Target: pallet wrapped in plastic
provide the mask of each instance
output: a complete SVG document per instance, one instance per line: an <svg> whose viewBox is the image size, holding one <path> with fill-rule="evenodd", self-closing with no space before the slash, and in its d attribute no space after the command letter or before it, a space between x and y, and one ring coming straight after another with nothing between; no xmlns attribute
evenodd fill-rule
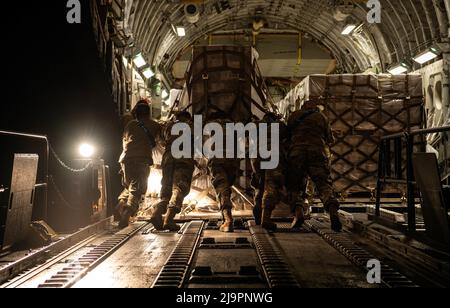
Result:
<svg viewBox="0 0 450 308"><path fill-rule="evenodd" d="M373 191L376 187L376 179L378 167L378 147L381 136L422 128L424 124L424 104L422 86L422 79L420 75L374 75L358 74L356 75L314 75L306 77L297 87L290 92L285 100L279 103L280 108L287 117L290 112L300 109L305 102L312 100L323 102L326 116L330 119L337 141L332 150L332 168L335 187L338 192L345 194L368 192ZM398 188L392 187L390 192L400 192Z"/></svg>

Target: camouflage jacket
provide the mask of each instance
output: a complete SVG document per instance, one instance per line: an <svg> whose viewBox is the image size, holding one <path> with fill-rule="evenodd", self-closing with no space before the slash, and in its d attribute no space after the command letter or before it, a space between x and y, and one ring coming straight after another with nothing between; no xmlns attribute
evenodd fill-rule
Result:
<svg viewBox="0 0 450 308"><path fill-rule="evenodd" d="M162 145L165 149L165 151L164 156L173 158L172 155L172 146L175 141L181 136L179 135L172 135L172 130L174 126L178 122L171 121L167 123L166 123L163 128L161 134ZM192 161L194 152L193 151L194 146L193 125L192 123L184 123L186 124L190 127L191 133L191 150L190 148L191 157L189 158L183 158L182 160L188 161Z"/></svg>
<svg viewBox="0 0 450 308"><path fill-rule="evenodd" d="M130 161L144 162L153 165L153 161L152 152L155 145L152 145L150 138L137 120L133 120L128 123L125 129L123 136L123 151L119 161L120 163L124 163ZM148 119L141 122L151 135L156 142L160 134L161 128L160 124L152 120Z"/></svg>
<svg viewBox="0 0 450 308"><path fill-rule="evenodd" d="M296 150L306 147L321 150L327 149L330 146L335 142L328 118L318 109L302 109L292 114L288 121L288 128L290 136L290 142L289 149L291 153Z"/></svg>

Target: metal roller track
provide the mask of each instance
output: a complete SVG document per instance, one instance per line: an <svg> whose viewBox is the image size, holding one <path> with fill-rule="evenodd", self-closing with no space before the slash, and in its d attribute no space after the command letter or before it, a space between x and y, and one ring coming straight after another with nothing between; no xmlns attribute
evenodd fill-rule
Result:
<svg viewBox="0 0 450 308"><path fill-rule="evenodd" d="M354 264L367 271L367 265L369 260L378 259L365 250L355 244L355 242L351 239L347 233L336 233L331 231L325 224L316 220L312 220L305 223L306 226L321 236L326 241L330 244L346 257ZM388 265L384 264L381 269L382 284L389 288L409 288L420 287L409 279Z"/></svg>
<svg viewBox="0 0 450 308"><path fill-rule="evenodd" d="M0 284L2 284L9 280L10 281L15 281L15 277L24 274L28 275L30 272L35 272L36 268L35 267L60 254L91 237L104 231L111 224L111 218L107 218L99 222L87 227L48 246L40 249L17 261L11 263L0 269ZM42 267L39 265L38 269Z"/></svg>
<svg viewBox="0 0 450 308"><path fill-rule="evenodd" d="M250 230L256 249L260 262L262 266L267 283L270 288L300 288L300 285L291 271L287 263L285 262L281 251L272 244L266 231L260 227L254 226L251 222L250 226Z"/></svg>
<svg viewBox="0 0 450 308"><path fill-rule="evenodd" d="M70 264L46 281L38 286L38 288L70 288L112 254L143 228L148 224L142 224L126 232L120 232L111 236L111 237L104 242Z"/></svg>
<svg viewBox="0 0 450 308"><path fill-rule="evenodd" d="M176 247L161 271L152 287L155 288L183 288L183 286L190 268L194 256L200 240L205 224L203 221L194 221L189 223Z"/></svg>
<svg viewBox="0 0 450 308"><path fill-rule="evenodd" d="M42 265L38 266L34 269L25 272L20 275L6 284L2 285L2 288L18 288L34 278L45 271L51 269L51 267L61 262L74 253L79 250L93 242L98 236L95 235L78 244L65 251L59 255L49 260Z"/></svg>

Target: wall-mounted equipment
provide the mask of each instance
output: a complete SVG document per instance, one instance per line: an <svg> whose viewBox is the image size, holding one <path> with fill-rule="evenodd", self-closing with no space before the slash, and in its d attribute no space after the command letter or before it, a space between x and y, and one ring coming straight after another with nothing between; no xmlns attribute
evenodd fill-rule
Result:
<svg viewBox="0 0 450 308"><path fill-rule="evenodd" d="M259 17L258 17L253 20L253 33L254 35L258 35L264 27L265 25L265 20Z"/></svg>
<svg viewBox="0 0 450 308"><path fill-rule="evenodd" d="M184 7L184 11L186 19L189 23L194 24L198 22L200 18L200 9L199 5L194 3L189 3L191 4L186 4Z"/></svg>
<svg viewBox="0 0 450 308"><path fill-rule="evenodd" d="M219 14L220 14L226 10L228 10L232 8L232 7L229 1L227 0L217 0L213 5L218 15Z"/></svg>
<svg viewBox="0 0 450 308"><path fill-rule="evenodd" d="M349 1L343 1L337 5L333 8L333 16L336 21L341 22L345 21L352 13L355 8L355 4L353 2Z"/></svg>

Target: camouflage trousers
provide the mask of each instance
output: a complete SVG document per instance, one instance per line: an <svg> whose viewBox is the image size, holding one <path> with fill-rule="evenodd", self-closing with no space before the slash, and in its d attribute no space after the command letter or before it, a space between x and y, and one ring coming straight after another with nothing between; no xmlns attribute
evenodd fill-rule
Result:
<svg viewBox="0 0 450 308"><path fill-rule="evenodd" d="M257 159L252 159L251 161L252 171L251 182L250 184L254 191L254 207L259 209L262 208L262 203L264 192L265 172L260 171L260 161Z"/></svg>
<svg viewBox="0 0 450 308"><path fill-rule="evenodd" d="M232 188L238 176L238 172L240 168L240 164L239 160L231 159L212 159L208 164L208 168L210 173L212 177L212 184L215 189L218 201L220 205L221 210L232 209L233 205L231 199L232 192Z"/></svg>
<svg viewBox="0 0 450 308"><path fill-rule="evenodd" d="M306 191L308 183L307 178L309 177L315 185L316 188L322 202L327 210L331 203L338 204L333 187L329 159L325 150L312 147L307 147L291 152L289 159L288 182L288 190L291 196L291 202L293 207L300 207L305 205Z"/></svg>
<svg viewBox="0 0 450 308"><path fill-rule="evenodd" d="M174 159L170 153L164 153L162 164L162 187L160 195L161 201L158 206L164 207L165 210L169 204L177 209L177 211L181 211L183 205L183 201L190 192L193 178L193 174L195 169L195 165L193 159Z"/></svg>
<svg viewBox="0 0 450 308"><path fill-rule="evenodd" d="M251 183L251 187L253 188L254 192L254 204L255 208L262 208L263 197L264 193L264 182L265 174L261 172L255 172L252 174Z"/></svg>
<svg viewBox="0 0 450 308"><path fill-rule="evenodd" d="M134 162L130 161L121 164L122 172L122 184L124 189L119 198L119 200L125 203L134 210L137 211L141 202L142 198L147 192L148 180L150 173L150 166L148 163L138 162Z"/></svg>
<svg viewBox="0 0 450 308"><path fill-rule="evenodd" d="M285 178L284 173L282 168L278 168L271 170L265 170L264 191L262 201L262 209L273 210L280 202L282 198L282 192L284 188L285 184Z"/></svg>
<svg viewBox="0 0 450 308"><path fill-rule="evenodd" d="M285 181L284 168L280 167L272 170L260 170L253 173L252 180L252 186L255 192L255 208L273 210L276 206L282 199L282 192L285 185Z"/></svg>

